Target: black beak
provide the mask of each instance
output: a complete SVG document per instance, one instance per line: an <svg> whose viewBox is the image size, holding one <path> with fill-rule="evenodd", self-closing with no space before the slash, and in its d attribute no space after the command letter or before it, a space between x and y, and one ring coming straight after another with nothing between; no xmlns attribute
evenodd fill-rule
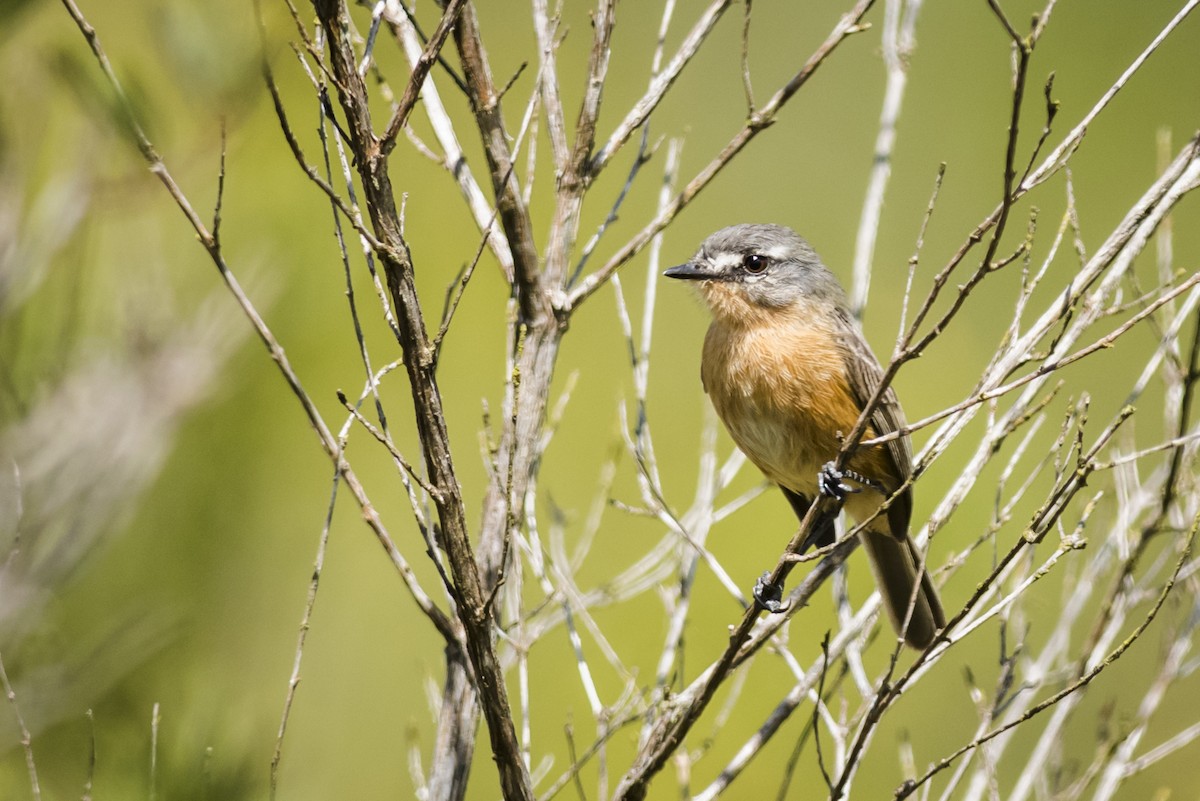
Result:
<svg viewBox="0 0 1200 801"><path fill-rule="evenodd" d="M663 274L663 276L680 279L710 279L714 277L711 273L703 269L698 265L694 263L686 263L666 269Z"/></svg>

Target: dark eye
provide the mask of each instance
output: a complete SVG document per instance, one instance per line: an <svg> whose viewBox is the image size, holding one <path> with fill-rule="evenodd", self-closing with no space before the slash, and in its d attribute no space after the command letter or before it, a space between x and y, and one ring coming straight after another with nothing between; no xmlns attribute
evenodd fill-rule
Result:
<svg viewBox="0 0 1200 801"><path fill-rule="evenodd" d="M744 256L742 265L746 272L753 274L760 274L764 272L769 265L769 260L765 255L751 253Z"/></svg>

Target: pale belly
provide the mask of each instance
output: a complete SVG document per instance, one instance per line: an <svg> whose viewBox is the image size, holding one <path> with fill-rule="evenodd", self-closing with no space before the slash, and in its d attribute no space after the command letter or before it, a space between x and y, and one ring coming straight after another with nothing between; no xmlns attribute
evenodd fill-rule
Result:
<svg viewBox="0 0 1200 801"><path fill-rule="evenodd" d="M848 391L841 354L828 345L831 338L811 329L776 330L770 335L728 332L715 327L706 339L703 375L706 390L733 440L767 478L795 492L811 497L816 493L818 472L824 463L835 458L840 447L839 436L851 432L859 412Z"/></svg>
<svg viewBox="0 0 1200 801"><path fill-rule="evenodd" d="M721 415L733 440L747 456L770 480L798 493L811 497L815 494L817 474L821 466L836 455L836 448L821 447L831 445L810 425L798 425L795 417L786 422L771 414L762 414L760 409L746 408L735 412L731 409Z"/></svg>

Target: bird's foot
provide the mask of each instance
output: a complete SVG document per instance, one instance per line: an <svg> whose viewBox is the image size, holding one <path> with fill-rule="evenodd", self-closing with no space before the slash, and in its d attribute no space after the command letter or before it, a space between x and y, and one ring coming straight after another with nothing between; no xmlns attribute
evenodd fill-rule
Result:
<svg viewBox="0 0 1200 801"><path fill-rule="evenodd" d="M782 602L783 592L783 587L781 583L770 583L771 571L764 571L756 581L752 593L755 600L761 608L772 613L783 613L788 607Z"/></svg>
<svg viewBox="0 0 1200 801"><path fill-rule="evenodd" d="M879 482L850 469L840 470L836 469L834 462L830 461L823 466L818 476L818 486L821 493L835 498L840 502L844 502L848 494L861 492L863 487L869 488L883 495L888 495L886 488ZM855 487L844 483L847 479L863 486Z"/></svg>
<svg viewBox="0 0 1200 801"><path fill-rule="evenodd" d="M861 488L845 483L845 479L859 481L862 477L852 471L846 470L838 470L834 462L830 461L824 464L818 475L818 487L821 494L835 498L840 503L844 502L849 494L861 492Z"/></svg>

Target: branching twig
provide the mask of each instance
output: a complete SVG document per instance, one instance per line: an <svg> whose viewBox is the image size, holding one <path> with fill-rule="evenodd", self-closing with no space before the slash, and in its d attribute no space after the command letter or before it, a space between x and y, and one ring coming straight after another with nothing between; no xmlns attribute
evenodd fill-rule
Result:
<svg viewBox="0 0 1200 801"><path fill-rule="evenodd" d="M532 799L532 789L527 766L522 761L502 671L492 641L491 615L485 602L486 593L477 567L467 528L460 485L455 473L432 353L414 283L414 272L387 168L386 155L380 152L372 127L369 101L346 30L346 9L340 0L315 0L314 5L328 41L331 66L362 182L371 223L382 246L377 250L385 269L401 333L401 341L430 483L438 489L434 501L459 603L458 612L475 675L505 796L514 799ZM456 41L477 45L473 34L474 12L468 4L454 27ZM479 62L468 68L468 84L480 88ZM501 128L497 108L492 119Z"/></svg>
<svg viewBox="0 0 1200 801"><path fill-rule="evenodd" d="M466 5L466 0L448 0L442 15L423 52L414 64L409 79L381 140L377 143L380 151L385 157L394 148L397 136L406 123L409 116L416 103L426 77L439 55L459 15Z"/></svg>
<svg viewBox="0 0 1200 801"><path fill-rule="evenodd" d="M961 756L1056 705L1061 700L1085 687L1110 665L1116 661L1138 640L1155 618L1173 588L1180 571L1190 554L1200 523L1198 516L1176 562L1175 570L1162 588L1154 604L1136 628L1111 652L1093 666L1082 676L1048 698L1037 704L1017 720L991 730L973 740L937 762L921 776L904 784L896 790L895 797L899 801L910 796L935 775L945 769Z"/></svg>
<svg viewBox="0 0 1200 801"><path fill-rule="evenodd" d="M794 76L772 96L730 141L724 146L719 154L691 180L666 208L661 211L600 268L584 278L566 299L565 307L572 310L597 290L621 267L638 253L684 208L688 205L756 135L772 124L780 110L799 90L845 39L863 29L859 24L875 0L858 0L853 7L844 14L824 41ZM670 72L670 64L664 75Z"/></svg>

